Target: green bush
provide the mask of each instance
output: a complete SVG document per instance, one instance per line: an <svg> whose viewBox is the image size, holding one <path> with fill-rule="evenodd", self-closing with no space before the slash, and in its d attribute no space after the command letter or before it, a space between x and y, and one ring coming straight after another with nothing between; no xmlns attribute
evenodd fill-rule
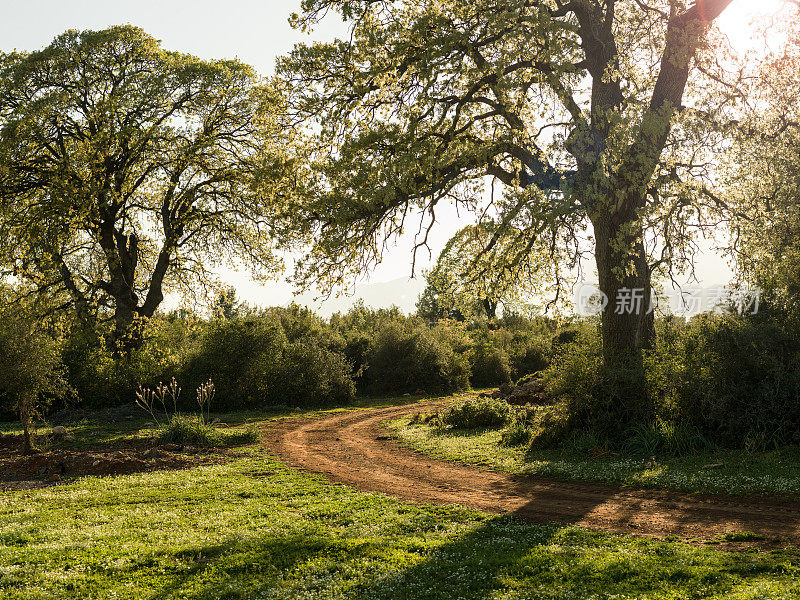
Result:
<svg viewBox="0 0 800 600"><path fill-rule="evenodd" d="M53 399L65 396L70 390L63 377L63 367L60 361L57 341L42 331L34 319L15 310L8 309L0 292L0 336L0 400L18 416L23 429L24 448L27 453L33 450L31 428L35 420L43 415L44 410Z"/></svg>
<svg viewBox="0 0 800 600"><path fill-rule="evenodd" d="M453 405L444 411L441 416L441 423L445 426L449 426L455 429L468 429L486 427L500 427L510 422L513 416L513 409L506 401L487 398L475 398Z"/></svg>
<svg viewBox="0 0 800 600"><path fill-rule="evenodd" d="M75 331L69 336L62 353L62 359L67 370L69 383L75 390L82 405L97 408L122 405L132 401L139 386L151 386L175 376L200 334L202 323L190 315L171 314L166 316L156 316L143 324L144 343L141 348L132 351L129 356L115 357L106 341L111 332L103 329L95 331Z"/></svg>
<svg viewBox="0 0 800 600"><path fill-rule="evenodd" d="M800 442L800 342L796 331L788 331L773 321L759 318L706 314L693 319L687 324L671 322L659 324L659 345L647 360L649 391L664 417L676 423L684 423L697 429L706 437L724 446L766 449Z"/></svg>
<svg viewBox="0 0 800 600"><path fill-rule="evenodd" d="M501 438L501 445L513 447L529 444L534 434L534 429L528 421L515 415L513 419L503 432Z"/></svg>
<svg viewBox="0 0 800 600"><path fill-rule="evenodd" d="M199 447L213 447L221 444L222 436L212 426L206 424L200 417L174 414L164 426L157 431L157 439L159 443L166 444L166 443Z"/></svg>
<svg viewBox="0 0 800 600"><path fill-rule="evenodd" d="M355 396L355 385L351 374L352 368L344 357L308 340L302 340L290 344L284 349L280 383L277 391L280 403L294 406L307 405L322 405L345 404L351 402Z"/></svg>
<svg viewBox="0 0 800 600"><path fill-rule="evenodd" d="M560 444L571 437L590 431L603 439L605 444L618 445L631 425L646 421L651 417L645 387L641 365L633 365L612 369L604 369L600 333L596 323L587 323L584 327L570 331L570 335L557 344L552 363L541 375L549 396L559 399L556 405L543 416L541 433L534 440L535 445L545 447Z"/></svg>
<svg viewBox="0 0 800 600"><path fill-rule="evenodd" d="M546 338L533 332L515 332L509 345L508 352L510 361L512 378L516 379L524 375L539 372L547 368L550 363L550 353L547 347Z"/></svg>
<svg viewBox="0 0 800 600"><path fill-rule="evenodd" d="M681 456L711 449L715 446L693 425L677 424L658 419L654 422L637 424L625 431L621 444L621 448L626 454L643 456L664 455L662 454Z"/></svg>
<svg viewBox="0 0 800 600"><path fill-rule="evenodd" d="M533 442L538 445L554 445L589 431L611 447L635 454L661 453L682 454L715 445L734 448L768 449L800 442L800 339L796 333L765 317L743 317L727 314L703 314L688 321L672 317L658 321L655 348L645 353L643 364L610 371L603 369L599 333L586 328L557 341L552 365L542 374L549 393L560 401L544 418L542 432Z"/></svg>
<svg viewBox="0 0 800 600"><path fill-rule="evenodd" d="M366 388L371 392L381 394L411 392L422 390L429 392L454 392L469 388L469 364L464 354L455 351L451 342L446 339L447 333L442 331L435 332L421 322L410 321L405 324L398 322L391 322L378 331L368 357L368 366L365 372Z"/></svg>
<svg viewBox="0 0 800 600"><path fill-rule="evenodd" d="M325 339L324 330L318 322L313 328L303 328L301 319L293 318L299 315L272 310L260 315L250 315L246 318L212 322L202 337L195 352L189 359L182 373L182 379L188 387L196 387L209 378L213 379L216 389L215 408L222 409L256 408L279 405L316 406L346 403L354 399L354 385L351 373L352 369L343 356L324 346ZM293 339L289 339L284 326L286 322Z"/></svg>
<svg viewBox="0 0 800 600"><path fill-rule="evenodd" d="M511 382L511 369L508 356L502 349L491 345L486 342L479 342L472 350L470 358L471 375L470 380L473 387L481 387L498 386Z"/></svg>

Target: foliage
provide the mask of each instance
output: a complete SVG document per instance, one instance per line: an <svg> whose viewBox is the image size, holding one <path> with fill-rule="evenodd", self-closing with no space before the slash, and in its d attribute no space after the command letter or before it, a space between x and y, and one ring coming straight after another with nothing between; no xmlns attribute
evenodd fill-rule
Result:
<svg viewBox="0 0 800 600"><path fill-rule="evenodd" d="M638 456L657 456L672 455L681 456L695 453L713 448L715 446L694 426L681 423L669 422L659 419L654 422L637 424L625 431L621 448L627 455Z"/></svg>
<svg viewBox="0 0 800 600"><path fill-rule="evenodd" d="M469 387L469 364L465 355L452 345L454 331L443 327L432 330L423 323L410 320L405 323L391 322L377 332L367 359L368 366L364 375L366 389L381 394L404 392L412 393L421 390L428 393L461 391Z"/></svg>
<svg viewBox="0 0 800 600"><path fill-rule="evenodd" d="M265 221L269 194L254 184L270 149L269 92L258 87L254 70L236 60L202 61L189 55L161 50L158 41L134 26L119 26L100 31L67 31L37 53L14 52L0 56L0 213L0 267L24 283L26 291L56 299L53 305L70 305L84 327L94 327L98 316L113 314L116 323L115 340L124 351L139 346L136 319L153 317L168 290L196 291L211 282L211 270L221 253L236 255L261 272L271 272L275 265Z"/></svg>
<svg viewBox="0 0 800 600"><path fill-rule="evenodd" d="M529 424L524 419L520 419L515 416L510 425L503 430L503 434L500 441L501 444L507 446L521 446L529 443L534 434Z"/></svg>
<svg viewBox="0 0 800 600"><path fill-rule="evenodd" d="M635 389L638 376L635 369L603 369L599 336L585 328L575 340L558 346L553 362L543 375L549 394L560 399L544 419L542 432L534 442L540 445L558 444L589 431L611 447L648 452L684 452L714 444L730 447L765 448L799 444L800 413L795 400L800 392L800 340L795 332L773 322L770 315L743 317L731 314L702 314L688 322L672 317L657 322L656 346L645 357L644 368L648 406L643 406ZM626 418L620 419L619 405L626 406Z"/></svg>
<svg viewBox="0 0 800 600"><path fill-rule="evenodd" d="M517 407L514 411L512 419L504 429L500 441L500 445L515 447L529 444L539 427L540 413L536 407L528 406L523 407Z"/></svg>
<svg viewBox="0 0 800 600"><path fill-rule="evenodd" d="M767 46L758 61L760 77L750 83L746 91L751 109L740 122L738 139L728 154L728 173L725 197L741 216L730 224L731 242L730 251L744 283L761 288L764 303L797 322L800 317L800 242L800 215L798 211L800 192L800 102L800 28L797 16L786 3L783 18L774 19L768 34L774 40L786 35L787 45L776 48Z"/></svg>
<svg viewBox="0 0 800 600"><path fill-rule="evenodd" d="M133 349L125 356L115 356L112 332L106 327L91 332L75 328L67 338L62 353L62 358L68 373L68 378L83 405L96 408L120 405L132 402L139 386L153 387L160 381L169 380L176 375L200 336L205 324L192 315L172 313L168 315L156 314L153 319L148 319L142 326L142 343L139 348Z"/></svg>
<svg viewBox="0 0 800 600"><path fill-rule="evenodd" d="M800 392L800 339L794 330L785 328L764 318L729 315L700 315L676 332L664 327L664 342L648 360L648 368L651 392L665 414L677 423L692 425L715 442L730 447L765 448L800 443L800 409L796 400Z"/></svg>
<svg viewBox="0 0 800 600"><path fill-rule="evenodd" d="M470 381L474 387L486 387L508 383L512 380L511 369L508 356L504 350L484 342L478 342L472 349L470 359L471 374Z"/></svg>
<svg viewBox="0 0 800 600"><path fill-rule="evenodd" d="M159 427L157 433L157 439L159 443L185 445L197 447L211 447L219 445L222 438L220 434L212 425L208 424L200 417L174 413L164 425Z"/></svg>
<svg viewBox="0 0 800 600"><path fill-rule="evenodd" d="M479 258L442 271L443 279L474 283L531 281L558 294L571 289L573 269L593 253L602 290L612 300L603 313L604 363L631 370L650 341L652 320L644 311L614 311L619 290L641 289L649 298L652 276L691 267L694 232L712 229L716 218L731 218L731 212L704 191L714 178L714 154L732 136L725 126L741 99L735 86L743 79L728 54L712 24L732 0L707 0L690 5L662 0L647 5L599 1L557 2L518 0L355 2L348 0L310 0L295 20L297 28L312 29L328 15L338 13L349 26L348 36L326 43L300 44L278 63L278 73L286 88L286 123L297 131L298 154L306 158L297 174L305 192L280 216L281 231L309 247L294 276L300 284L333 288L378 263L391 241L419 218L416 250L425 247L445 203L476 216L469 247L446 261L450 266L465 254ZM421 307L430 317L449 314L449 300L437 307L438 297L450 292L450 283L435 280ZM643 389L642 370L636 387Z"/></svg>
<svg viewBox="0 0 800 600"><path fill-rule="evenodd" d="M441 414L441 423L445 426L449 426L455 429L471 429L485 427L500 427L511 421L513 413L512 407L506 401L487 398L476 398L460 402L449 407Z"/></svg>
<svg viewBox="0 0 800 600"><path fill-rule="evenodd" d="M214 380L219 408L254 408L275 405L325 405L347 403L354 398L354 385L351 374L352 368L341 355L324 346L323 325L317 318L303 319L301 315L311 318L310 313L299 313L294 309L274 309L240 319L211 322L181 372L181 379L194 388L210 377Z"/></svg>
<svg viewBox="0 0 800 600"><path fill-rule="evenodd" d="M432 269L425 273L426 285L417 305L418 315L433 321L444 318L462 320L472 317L481 317L491 320L496 320L499 305L506 312L525 302L531 302L537 284L543 277L543 267L526 261L511 277L511 271L483 262L484 250L498 231L497 225L493 223L482 223L461 228L445 245Z"/></svg>
<svg viewBox="0 0 800 600"><path fill-rule="evenodd" d="M2 289L0 289L0 359L0 399L4 400L18 416L23 427L25 449L28 453L33 450L31 428L35 419L43 415L44 410L53 398L64 397L70 390L65 380L57 342L37 325L37 323L17 307L9 307L5 302Z"/></svg>

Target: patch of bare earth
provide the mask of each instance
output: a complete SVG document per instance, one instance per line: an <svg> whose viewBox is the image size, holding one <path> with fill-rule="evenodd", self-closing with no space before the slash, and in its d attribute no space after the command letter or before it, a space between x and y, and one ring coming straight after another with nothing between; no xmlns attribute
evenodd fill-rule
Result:
<svg viewBox="0 0 800 600"><path fill-rule="evenodd" d="M720 497L661 490L635 489L579 483L568 483L536 477L525 477L484 470L472 466L435 459L404 447L390 437L382 422L436 405L432 403L334 414L315 419L291 419L274 422L267 426L262 437L268 451L293 466L326 475L329 479L366 491L379 492L413 502L456 503L494 513L512 513L534 522L553 522L578 525L594 529L659 538L675 537L693 542L714 541L727 534L748 532L761 539L744 543L724 543L721 548L755 547L770 548L800 545L800 503L756 498Z"/></svg>
<svg viewBox="0 0 800 600"><path fill-rule="evenodd" d="M57 448L28 455L22 454L22 440L20 435L0 436L0 491L38 488L85 476L106 476L171 469L183 469L205 464L218 463L229 459L231 451L218 449L208 450L170 444L153 447L152 440L135 440L126 445L117 441L107 446L83 450Z"/></svg>

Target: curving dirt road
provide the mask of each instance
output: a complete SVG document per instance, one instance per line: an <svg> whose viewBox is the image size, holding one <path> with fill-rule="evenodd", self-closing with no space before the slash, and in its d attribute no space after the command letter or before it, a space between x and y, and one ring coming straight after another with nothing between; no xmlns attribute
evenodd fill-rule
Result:
<svg viewBox="0 0 800 600"><path fill-rule="evenodd" d="M676 536L686 540L711 540L730 532L751 532L763 537L760 546L800 545L800 504L753 499L715 497L656 490L638 490L577 483L567 483L535 477L521 477L435 459L402 447L388 436L383 421L434 406L430 403L338 413L315 419L302 418L277 421L266 429L263 438L268 451L290 465L326 475L328 479L368 491L379 492L414 502L455 503L495 513L514 513L531 521L569 523L597 529L654 537Z"/></svg>

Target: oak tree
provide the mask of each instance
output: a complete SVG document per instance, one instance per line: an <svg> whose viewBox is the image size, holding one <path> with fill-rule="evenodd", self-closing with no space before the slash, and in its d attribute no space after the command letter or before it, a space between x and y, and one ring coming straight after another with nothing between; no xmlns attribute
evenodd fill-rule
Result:
<svg viewBox="0 0 800 600"><path fill-rule="evenodd" d="M134 26L120 26L101 31L66 31L42 51L0 54L0 268L29 295L48 295L48 304L72 310L84 325L91 326L100 319L113 318L117 340L136 345L134 322L152 316L169 290L192 292L212 280L212 270L222 257L240 258L264 273L275 267L267 217L268 194L254 184L260 169L269 168L263 152L272 142L268 113L269 95L250 67L235 60L206 61L160 48L159 42Z"/></svg>
<svg viewBox="0 0 800 600"><path fill-rule="evenodd" d="M667 273L690 265L696 229L705 226L703 211L715 208L713 198L700 191L710 182L714 148L722 134L714 122L739 99L717 59L721 46L711 24L732 0L699 0L691 6L675 0L306 0L294 24L310 29L329 12L338 12L350 25L349 36L329 43L301 44L278 65L289 95L289 122L306 128L310 186L306 197L286 207L287 222L304 233L310 254L298 264L297 281L333 286L379 262L387 242L410 226L415 215L421 215L419 245L423 245L441 204L448 201L492 218L499 225L483 250L487 264L512 270L535 248L565 248L560 240L589 236L601 290L611 299L602 316L604 361L608 367L638 364L653 335L652 314L614 310L619 290L640 288L648 297L653 273ZM489 177L502 183L505 191L489 212L475 201ZM535 251L535 260L548 260L548 254ZM576 241L573 260L583 251Z"/></svg>
<svg viewBox="0 0 800 600"><path fill-rule="evenodd" d="M783 32L774 27L770 33L776 38L785 33L787 43L764 55L758 66L760 77L748 88L749 112L737 127L739 135L729 154L730 164L725 195L740 217L730 222L732 237L731 252L743 281L760 288L769 304L783 315L800 316L800 25L795 12Z"/></svg>
<svg viewBox="0 0 800 600"><path fill-rule="evenodd" d="M562 248L529 248L513 268L509 268L508 258L513 249L503 247L503 243L513 240L513 236L502 236L497 241L497 253L484 253L484 249L491 241L499 226L493 222L483 222L461 228L445 245L433 267L425 272L426 285L417 305L419 314L429 319L448 318L463 319L470 316L496 320L499 307L505 310L518 310L539 300L542 294L547 294L547 287L553 287L555 296L559 294L560 281L568 276L568 253L561 252L563 258L554 262L529 260L552 250L554 257ZM484 262L491 257L501 260L500 264L489 264Z"/></svg>

